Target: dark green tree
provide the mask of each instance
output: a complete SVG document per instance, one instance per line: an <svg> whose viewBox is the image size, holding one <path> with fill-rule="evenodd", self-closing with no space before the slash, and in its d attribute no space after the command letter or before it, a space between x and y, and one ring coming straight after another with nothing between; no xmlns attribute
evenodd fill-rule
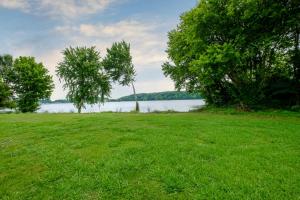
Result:
<svg viewBox="0 0 300 200"><path fill-rule="evenodd" d="M64 81L64 88L68 90L67 99L75 105L78 110L78 113L81 113L82 108L85 108L84 104L95 104L100 102L104 102L106 97L109 97L111 89L111 86L109 77L106 73L100 59L100 53L94 49L95 47L88 48L84 47L79 47L73 48L71 47L63 50L64 60L58 64L56 72L60 80Z"/></svg>
<svg viewBox="0 0 300 200"><path fill-rule="evenodd" d="M131 86L133 90L134 95L136 104L136 108L135 109L138 113L139 109L139 105L136 93L136 90L134 85L136 74L133 63L132 62L132 57L130 51L130 44L125 42L126 41L123 41L114 43L110 49L107 49L107 54L103 61L103 64L106 71L107 71L111 78L113 82L116 82L123 86Z"/></svg>
<svg viewBox="0 0 300 200"><path fill-rule="evenodd" d="M15 104L12 98L12 92L9 87L3 80L3 79L0 78L0 109L6 108L10 108L11 109L15 107Z"/></svg>
<svg viewBox="0 0 300 200"><path fill-rule="evenodd" d="M3 55L0 55L0 74L1 78L5 81L4 82L8 84L10 82L9 78L9 74L11 71L11 70L13 63L13 57L11 55L7 54Z"/></svg>
<svg viewBox="0 0 300 200"><path fill-rule="evenodd" d="M5 54L7 55L0 55L0 109L7 108L13 108L14 106L13 97L13 93L9 86L10 86L9 75L9 71L11 71L11 69L13 62L13 58L11 55Z"/></svg>
<svg viewBox="0 0 300 200"><path fill-rule="evenodd" d="M52 77L48 74L48 70L44 66L42 63L37 63L33 57L19 57L13 62L12 71L9 75L9 79L11 82L13 90L16 96L17 109L22 112L32 112L36 111L39 107L39 101L50 97L54 87Z"/></svg>
<svg viewBox="0 0 300 200"><path fill-rule="evenodd" d="M271 0L267 1L253 0L209 0L200 1L196 7L181 16L181 21L177 28L169 33L168 54L171 61L163 64L163 70L166 76L170 76L174 81L177 89L185 89L189 91L200 92L209 104L220 105L236 104L243 108L261 104L268 104L275 99L278 104L292 105L296 103L295 98L300 91L298 82L299 40L299 5L296 0L286 1ZM283 81L280 88L273 86L275 79Z"/></svg>

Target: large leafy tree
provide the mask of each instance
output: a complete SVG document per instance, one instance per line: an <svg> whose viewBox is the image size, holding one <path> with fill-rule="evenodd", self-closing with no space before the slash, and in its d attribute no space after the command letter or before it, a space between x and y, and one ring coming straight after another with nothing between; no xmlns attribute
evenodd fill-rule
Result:
<svg viewBox="0 0 300 200"><path fill-rule="evenodd" d="M200 2L196 7L181 16L181 21L177 28L169 33L168 54L171 62L167 62L163 66L164 73L175 81L176 88L199 92L205 97L208 103L218 105L237 104L242 108L268 102L275 99L289 105L295 104L295 96L299 95L299 30L299 5L296 0L285 1L271 0L267 1L253 0L209 0ZM280 84L276 86L273 80L280 80Z"/></svg>
<svg viewBox="0 0 300 200"><path fill-rule="evenodd" d="M40 100L49 98L52 92L54 87L52 77L48 74L48 70L47 70L42 63L37 63L33 57L18 57L13 63L11 73L9 73L9 79L12 85L13 90L16 96L17 109L22 112L33 112L37 110L39 106L39 102Z"/></svg>
<svg viewBox="0 0 300 200"><path fill-rule="evenodd" d="M130 51L130 44L125 42L126 41L123 41L114 43L110 49L107 49L107 54L103 61L103 64L105 69L108 73L113 81L118 83L123 86L130 86L132 87L136 103L136 107L135 110L139 112L139 105L136 93L136 90L134 85L136 74L133 63L132 62L132 57Z"/></svg>
<svg viewBox="0 0 300 200"><path fill-rule="evenodd" d="M73 102L77 109L80 114L83 107L84 109L84 104L95 104L100 102L104 102L105 98L110 95L111 87L109 76L107 75L101 62L100 53L96 51L95 47L88 48L84 47L77 47L75 48L71 47L64 50L63 53L64 56L63 61L58 64L56 72L60 79L64 81L64 88L69 90L68 91L67 97L69 101Z"/></svg>

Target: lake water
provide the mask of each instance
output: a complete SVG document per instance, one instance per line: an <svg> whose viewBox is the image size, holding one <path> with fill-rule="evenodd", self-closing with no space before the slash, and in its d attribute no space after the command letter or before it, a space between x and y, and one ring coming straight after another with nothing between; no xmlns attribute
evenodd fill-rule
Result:
<svg viewBox="0 0 300 200"><path fill-rule="evenodd" d="M147 113L145 112L162 111L167 111L169 110L181 112L187 112L201 106L205 104L203 100L170 100L166 101L139 101L140 108L140 112ZM83 113L106 112L112 111L113 112L129 112L135 109L135 102L106 102L108 103L97 105L86 105L86 108L82 110ZM37 111L40 113L48 112L49 113L62 113L77 112L77 109L70 103L63 104L45 104L41 105L41 108Z"/></svg>

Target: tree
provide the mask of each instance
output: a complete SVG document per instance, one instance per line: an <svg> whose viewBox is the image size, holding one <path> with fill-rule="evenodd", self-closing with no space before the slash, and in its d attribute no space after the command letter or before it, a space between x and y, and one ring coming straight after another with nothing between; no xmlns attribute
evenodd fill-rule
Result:
<svg viewBox="0 0 300 200"><path fill-rule="evenodd" d="M22 112L33 112L37 110L39 106L39 100L49 98L51 94L54 87L52 77L48 75L48 71L42 63L37 63L33 57L19 57L13 62L12 71L9 76L11 81L13 90L16 96L17 109Z"/></svg>
<svg viewBox="0 0 300 200"><path fill-rule="evenodd" d="M181 21L177 28L169 33L169 39L167 52L171 61L163 65L164 74L175 81L175 85L178 90L184 88L189 91L199 92L205 98L207 103L217 105L238 105L243 109L257 105L268 105L275 98L274 104L291 106L296 103L295 96L299 95L300 89L297 83L299 55L299 5L296 0L286 1L271 0L267 1L253 0L209 0L200 1L196 7L181 16ZM286 87L278 89L272 86L277 77L283 82Z"/></svg>
<svg viewBox="0 0 300 200"><path fill-rule="evenodd" d="M11 70L13 63L13 57L11 55L7 54L3 55L0 55L0 74L1 78L5 81L4 82L8 84L10 82L9 78L9 74L11 71Z"/></svg>
<svg viewBox="0 0 300 200"><path fill-rule="evenodd" d="M139 105L138 101L134 84L135 80L136 74L133 63L132 62L132 57L130 53L130 44L125 42L126 41L122 41L120 42L113 43L112 47L109 49L107 49L107 54L103 62L104 67L110 76L113 82L116 82L123 86L127 86L131 85L134 94L136 105L135 109L138 113L139 109Z"/></svg>
<svg viewBox="0 0 300 200"><path fill-rule="evenodd" d="M11 108L11 109L15 107L14 102L12 99L12 92L6 83L0 78L0 109L7 108Z"/></svg>
<svg viewBox="0 0 300 200"><path fill-rule="evenodd" d="M9 73L11 70L11 69L13 62L13 57L10 55L0 55L0 109L3 108L14 108L15 106L13 99L13 93L10 87Z"/></svg>
<svg viewBox="0 0 300 200"><path fill-rule="evenodd" d="M67 97L69 101L73 102L77 109L80 114L85 103L90 104L95 104L99 102L104 102L105 98L110 95L111 87L109 77L106 73L100 59L100 53L94 49L95 47L88 48L84 47L79 47L73 48L71 47L64 50L63 53L64 57L63 61L59 63L56 71L59 78L64 81L64 88L69 90L68 91Z"/></svg>

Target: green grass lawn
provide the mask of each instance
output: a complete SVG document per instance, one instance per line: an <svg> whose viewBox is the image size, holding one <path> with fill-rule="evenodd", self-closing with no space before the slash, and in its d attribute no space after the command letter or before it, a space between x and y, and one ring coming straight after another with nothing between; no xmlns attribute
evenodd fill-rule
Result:
<svg viewBox="0 0 300 200"><path fill-rule="evenodd" d="M208 113L141 114L104 113L100 114L6 114L0 115L0 199L273 199L300 199L300 116L285 114L234 114Z"/></svg>

